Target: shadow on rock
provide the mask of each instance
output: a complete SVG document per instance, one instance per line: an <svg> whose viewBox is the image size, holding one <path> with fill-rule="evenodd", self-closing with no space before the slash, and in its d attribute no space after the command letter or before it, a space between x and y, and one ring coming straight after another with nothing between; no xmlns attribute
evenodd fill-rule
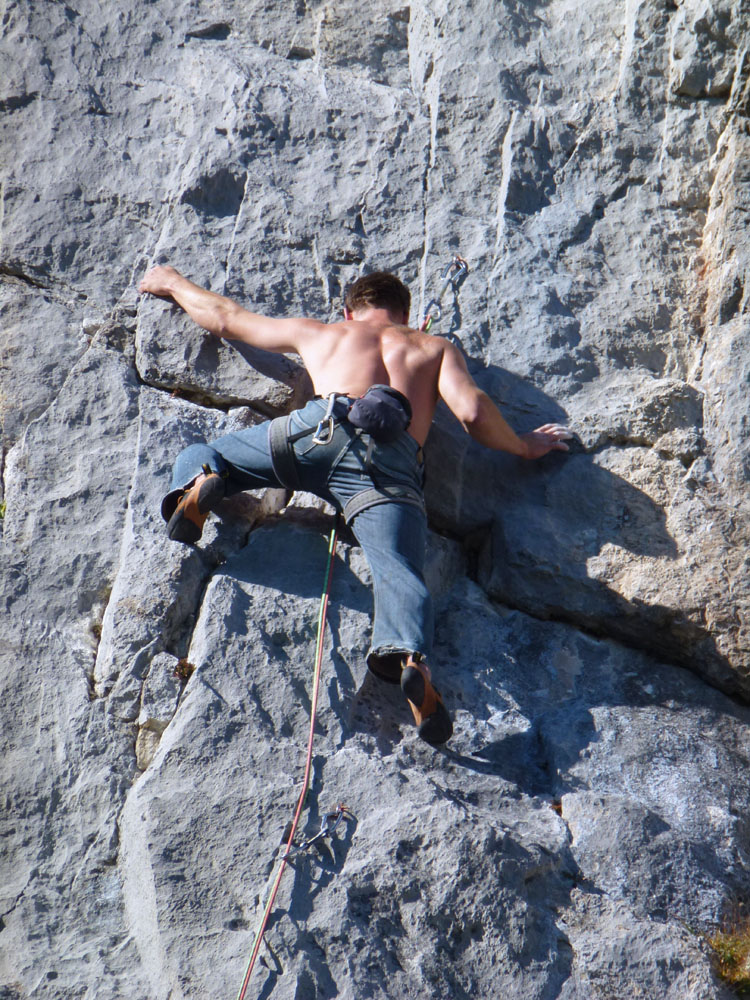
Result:
<svg viewBox="0 0 750 1000"><path fill-rule="evenodd" d="M267 377L275 380L296 389L295 405L301 406L308 399L312 398L314 391L311 381L306 371L303 367L286 356L259 349L239 341L227 341L228 345L241 356L244 361L254 370Z"/></svg>
<svg viewBox="0 0 750 1000"><path fill-rule="evenodd" d="M462 538L474 554L475 578L491 598L540 618L565 621L598 635L607 635L673 663L689 666L732 695L740 690L736 674L704 623L703 607L688 607L676 597L674 607L649 598L666 590L685 594L686 584L673 578L684 570L670 566L682 554L668 529L665 509L642 490L608 468L574 441L569 454L552 453L535 463L501 453L491 452L472 442L444 407L438 415L426 449L426 495L431 522L438 528ZM568 422L563 409L531 383L495 367L479 377L499 403L512 426L523 432L547 422ZM634 586L634 579L644 595L622 593L620 589ZM654 563L632 565L626 553Z"/></svg>
<svg viewBox="0 0 750 1000"><path fill-rule="evenodd" d="M399 686L386 683L367 672L351 704L348 721L352 733L367 734L374 738L376 751L383 759L391 756L402 742L405 731L413 730L414 725L413 718L407 702Z"/></svg>
<svg viewBox="0 0 750 1000"><path fill-rule="evenodd" d="M509 797L520 793L557 811L569 829L573 854L584 872L604 893L625 898L662 921L676 916L700 927L719 919L728 901L748 894L746 831L750 800L742 778L747 766L744 735L750 718L750 710L736 704L685 670L655 661L612 642L596 640L563 625L532 620L520 613L496 609L469 583L460 598L439 616L438 649L441 663L452 655L458 638L464 654L451 675L441 673L447 702L456 712L457 736L442 753L446 766L510 783Z"/></svg>
<svg viewBox="0 0 750 1000"><path fill-rule="evenodd" d="M267 522L252 533L246 545L222 566L222 572L242 583L273 589L304 599L320 598L324 587L328 545L327 534L333 526L332 520L321 515L312 523L307 519L295 520L291 517L284 517ZM362 589L362 584L339 553L334 563L332 582L332 604L337 602L349 606L349 601L354 598L357 606L363 603L359 593Z"/></svg>
<svg viewBox="0 0 750 1000"><path fill-rule="evenodd" d="M308 846L291 854L288 863L296 871L297 879L289 913L293 920L304 924L313 911L314 898L331 883L341 870L351 848L358 821L355 815L347 811L336 828L328 835L316 839ZM311 831L306 841L312 841L320 831L325 814L321 814L315 802L308 818L308 826Z"/></svg>

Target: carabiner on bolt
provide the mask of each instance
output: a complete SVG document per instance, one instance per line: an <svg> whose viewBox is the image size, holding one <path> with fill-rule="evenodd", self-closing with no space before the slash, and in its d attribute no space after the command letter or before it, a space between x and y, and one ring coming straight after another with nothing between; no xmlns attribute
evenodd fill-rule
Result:
<svg viewBox="0 0 750 1000"><path fill-rule="evenodd" d="M456 288L467 274L469 270L467 261L458 255L454 255L452 262L446 269L443 275L444 280Z"/></svg>
<svg viewBox="0 0 750 1000"><path fill-rule="evenodd" d="M344 803L340 803L334 811L324 814L319 832L309 839L298 845L294 845L284 856L289 857L293 854L306 850L323 838L328 836L332 836L339 824L342 818L353 819L354 815L351 811Z"/></svg>
<svg viewBox="0 0 750 1000"><path fill-rule="evenodd" d="M424 332L429 330L433 322L440 320L442 313L441 302L448 287L452 286L455 292L467 274L469 270L467 261L458 255L454 255L451 261L445 268L441 277L442 284L439 294L428 303L420 329Z"/></svg>

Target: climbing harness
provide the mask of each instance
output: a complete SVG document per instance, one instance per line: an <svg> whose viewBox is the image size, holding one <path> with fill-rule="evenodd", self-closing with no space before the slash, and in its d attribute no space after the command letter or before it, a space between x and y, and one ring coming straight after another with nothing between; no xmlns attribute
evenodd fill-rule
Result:
<svg viewBox="0 0 750 1000"><path fill-rule="evenodd" d="M458 255L454 255L451 262L446 267L441 277L442 285L438 295L428 303L420 329L421 332L429 332L433 322L439 321L442 316L441 303L446 291L450 285L456 292L469 272L468 264L466 260Z"/></svg>
<svg viewBox="0 0 750 1000"><path fill-rule="evenodd" d="M297 488L298 476L290 466L293 462L292 445L298 440L312 434L312 442L316 445L325 445L331 442L336 425L346 421L361 432L369 434L376 442L385 443L395 440L401 432L407 429L412 419L412 410L408 399L401 392L388 385L376 384L369 387L363 395L351 401L351 397L339 392L329 393L326 413L314 428L310 427L291 434L290 416L282 416L271 421L269 427L269 442L274 470L281 481L290 488Z"/></svg>
<svg viewBox="0 0 750 1000"><path fill-rule="evenodd" d="M409 401L402 393L390 386L378 384L370 387L362 397L353 399L341 393L330 393L325 414L315 427L307 427L297 431L292 430L291 415L276 418L269 423L269 445L273 469L280 482L289 489L298 491L301 487L293 446L299 440L311 434L314 445L326 445L332 441L335 429L339 424L348 423L356 435L365 437L367 443L364 466L375 479L371 464L374 442L387 443L396 439L410 424L412 413ZM394 500L411 503L423 508L421 492L406 485L392 486L379 486L376 481L375 486L364 489L351 498L344 507L343 514L346 525L367 507Z"/></svg>
<svg viewBox="0 0 750 1000"><path fill-rule="evenodd" d="M317 638L310 715L310 724L305 767L302 785L285 850L257 931L241 988L236 1000L244 1000L251 975L262 943L263 937L278 890L292 850L297 827L309 790L314 736L323 653L323 644L328 603L330 594L333 560L335 555L338 532L338 521L331 531L329 539L327 562L317 624ZM348 809L342 804L337 811L339 814L337 822L345 815L351 815ZM324 835L322 830L313 841ZM331 829L327 825L326 832Z"/></svg>

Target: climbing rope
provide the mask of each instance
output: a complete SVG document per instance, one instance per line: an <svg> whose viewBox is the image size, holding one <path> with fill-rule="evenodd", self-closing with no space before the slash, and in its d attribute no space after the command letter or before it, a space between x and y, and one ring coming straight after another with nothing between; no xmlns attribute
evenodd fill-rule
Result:
<svg viewBox="0 0 750 1000"><path fill-rule="evenodd" d="M327 563L317 625L317 639L310 716L310 725L305 768L301 790L284 853L257 931L241 988L236 1000L244 1000L251 975L261 946L268 921L288 860L293 849L293 843L298 823L309 789L314 735L323 653L323 644L332 573L332 568L336 547L338 528L338 521L332 529L329 539ZM331 832L330 822L327 815L324 819L325 830L307 843L312 843L325 833ZM349 810L342 803L332 816L338 816L337 821L345 814L349 814Z"/></svg>
<svg viewBox="0 0 750 1000"><path fill-rule="evenodd" d="M451 261L445 269L441 277L442 285L437 296L428 302L420 330L428 333L433 323L439 321L442 315L441 302L449 286L456 292L469 270L467 261L458 255L454 255Z"/></svg>
<svg viewBox="0 0 750 1000"><path fill-rule="evenodd" d="M290 856L294 853L308 848L322 838L333 833L342 818L352 816L350 810L341 802L333 812L325 814L318 834L298 846L293 845L296 831L309 789L314 736L323 653L324 633L338 529L337 523L330 533L326 570L317 624L317 636L307 753L302 786L284 852L257 930L241 987L236 1000L245 1000L247 989L260 949L271 912ZM456 291L468 273L467 261L455 254L441 276L442 284L438 295L428 303L420 330L427 332L435 321L440 320L442 313L441 302L449 286ZM325 418L318 427L317 435L325 422Z"/></svg>

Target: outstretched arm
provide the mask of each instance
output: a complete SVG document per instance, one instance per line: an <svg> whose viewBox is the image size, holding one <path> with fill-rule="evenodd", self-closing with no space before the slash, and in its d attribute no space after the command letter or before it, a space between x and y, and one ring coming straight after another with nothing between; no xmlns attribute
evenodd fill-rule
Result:
<svg viewBox="0 0 750 1000"><path fill-rule="evenodd" d="M515 433L487 394L478 387L469 373L462 355L452 344L446 343L441 365L438 387L439 394L470 435L484 446L530 459L540 458L551 450L568 451L568 445L563 442L573 436L567 428L556 424L546 424L536 430L519 435Z"/></svg>
<svg viewBox="0 0 750 1000"><path fill-rule="evenodd" d="M287 352L299 352L301 342L323 325L311 319L280 319L253 313L241 307L231 299L198 286L184 277L174 268L167 266L158 266L149 270L139 284L139 292L174 299L200 327L221 338L239 340L265 350L282 353Z"/></svg>

